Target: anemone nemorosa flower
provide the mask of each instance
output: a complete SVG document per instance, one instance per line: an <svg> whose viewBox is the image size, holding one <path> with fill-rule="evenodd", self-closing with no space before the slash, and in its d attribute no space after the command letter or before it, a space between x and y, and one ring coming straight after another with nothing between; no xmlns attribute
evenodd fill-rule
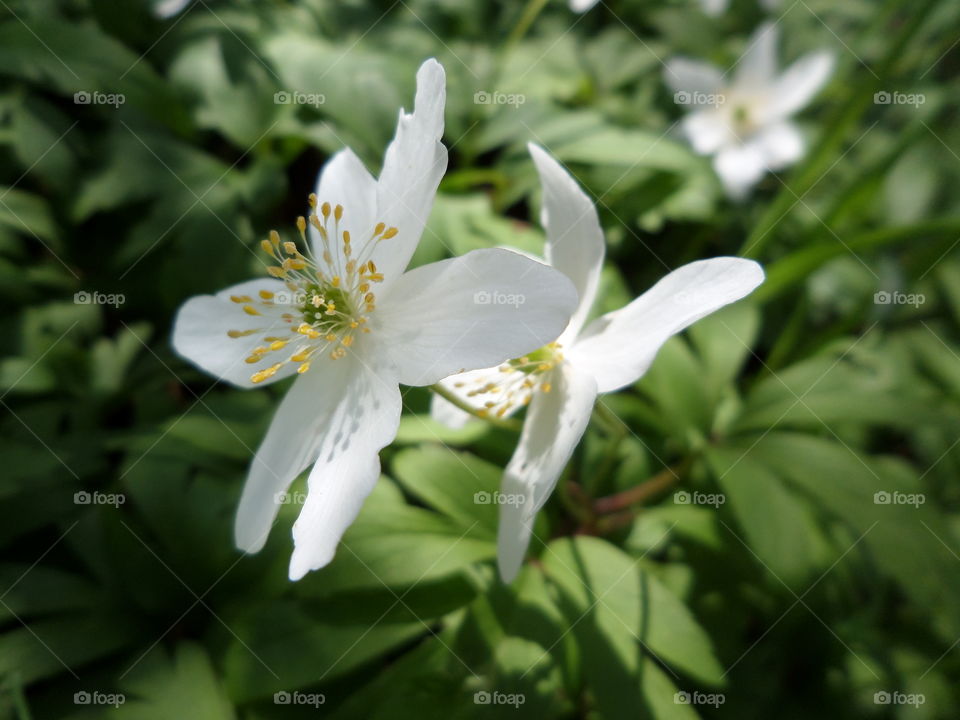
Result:
<svg viewBox="0 0 960 720"><path fill-rule="evenodd" d="M741 198L769 171L777 171L794 163L804 155L804 142L800 131L789 118L806 106L827 81L833 69L833 55L827 50L814 51L801 58L779 75L777 68L777 30L773 23L764 23L752 36L730 82L718 67L686 58L675 58L666 63L665 82L676 91L675 100L691 108L683 120L683 131L698 154L714 156L713 165L727 192L732 198Z"/></svg>
<svg viewBox="0 0 960 720"><path fill-rule="evenodd" d="M418 71L414 113L401 112L395 137L386 152L380 177L375 180L350 148L340 151L322 169L308 218L297 219L301 245L282 241L275 231L261 246L273 264L266 268L272 277L248 281L214 294L191 298L181 308L175 322L173 343L179 354L219 378L245 388L295 376L252 463L236 516L235 539L239 548L252 553L262 548L289 484L310 464L307 499L293 528L294 548L288 573L293 580L330 562L343 532L352 523L379 476L379 452L396 434L402 407L398 384L428 385L461 370L488 366L539 347L563 330L576 304L575 288L562 274L516 253L500 249L477 250L462 256L404 271L418 243L448 159L442 142L445 86L444 70L430 59ZM483 299L501 296L523 298L523 302L497 304Z"/></svg>
<svg viewBox="0 0 960 720"><path fill-rule="evenodd" d="M604 239L595 207L587 195L548 153L536 145L529 145L543 187L542 222L547 234L546 261L569 277L579 292L579 303L566 329L555 341L500 366L464 373L444 380L440 384L482 415L508 416L527 405L527 413L516 451L505 470L501 486L505 496L523 499L518 504L501 504L498 534L498 563L501 576L507 583L516 576L529 543L535 515L545 503L586 428L598 393L609 393L636 382L648 369L661 346L672 336L708 314L751 293L765 278L761 267L753 261L728 256L693 262L669 273L645 293L621 309L599 317L583 328L595 296L604 256ZM451 426L462 425L470 416L436 396L431 407L435 418Z"/></svg>

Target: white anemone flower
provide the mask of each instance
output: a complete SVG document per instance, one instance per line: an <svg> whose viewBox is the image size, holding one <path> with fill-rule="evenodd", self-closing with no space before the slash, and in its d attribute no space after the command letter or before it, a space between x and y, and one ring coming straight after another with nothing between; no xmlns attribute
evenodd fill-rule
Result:
<svg viewBox="0 0 960 720"><path fill-rule="evenodd" d="M504 496L522 499L518 504L501 504L498 537L498 565L501 576L507 583L517 575L529 543L535 516L548 499L586 428L598 393L609 393L635 383L650 367L660 347L670 338L699 319L751 293L765 278L757 262L728 256L693 262L674 270L625 307L598 318L583 328L597 291L606 247L594 204L566 171L544 149L531 144L529 148L538 171L543 189L541 221L547 233L546 261L574 281L580 301L565 331L552 343L500 366L461 374L442 381L440 385L481 415L505 417L526 406L526 417L516 450L505 470L501 486ZM464 424L470 416L441 398L434 397L432 411L436 420L455 427Z"/></svg>
<svg viewBox="0 0 960 720"><path fill-rule="evenodd" d="M731 0L700 0L701 7L705 14L715 17L725 13L729 6ZM772 11L778 8L781 4L782 0L760 0L760 5L768 11Z"/></svg>
<svg viewBox="0 0 960 720"><path fill-rule="evenodd" d="M730 0L700 0L700 4L704 13L711 16L718 16L722 14L727 10ZM586 11L598 4L600 0L569 0L569 6L572 11L581 13ZM777 8L781 4L781 0L760 0L762 6L766 9L771 11Z"/></svg>
<svg viewBox="0 0 960 720"><path fill-rule="evenodd" d="M674 58L666 64L665 81L675 92L675 101L691 108L681 126L697 154L714 156L713 165L729 196L738 199L744 197L767 171L777 171L794 163L804 155L805 145L800 130L790 118L806 106L827 81L833 70L834 54L824 50L810 52L778 75L777 58L778 33L774 24L765 22L752 36L730 83L718 67L686 58Z"/></svg>
<svg viewBox="0 0 960 720"><path fill-rule="evenodd" d="M191 298L181 308L175 322L173 344L180 355L221 379L245 388L295 376L252 463L236 516L235 537L239 549L254 553L262 547L291 482L312 463L306 500L293 529L294 548L288 575L295 580L329 562L344 531L352 523L379 476L379 451L394 439L402 410L398 383L426 386L460 370L488 366L541 346L563 330L576 304L575 288L562 274L522 255L502 249L487 249L404 271L419 241L448 159L442 142L445 86L444 69L434 60L427 60L418 71L414 113L401 112L395 137L387 150L379 179L373 178L350 148L340 151L322 168L309 215L296 221L304 250L272 233L262 247L275 264L268 267L271 278L251 280L210 295ZM483 302L490 297L523 298L523 303Z"/></svg>

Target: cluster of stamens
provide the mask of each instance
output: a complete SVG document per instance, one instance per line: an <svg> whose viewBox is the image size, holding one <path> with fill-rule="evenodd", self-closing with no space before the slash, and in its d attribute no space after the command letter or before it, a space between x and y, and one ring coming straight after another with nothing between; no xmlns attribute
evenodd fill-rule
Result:
<svg viewBox="0 0 960 720"><path fill-rule="evenodd" d="M543 376L564 362L560 344L553 342L525 356L509 361L498 367L501 376L498 381L478 380L472 382L458 381L454 383L454 388L465 395L473 404L482 403L477 412L481 416L493 415L500 419L515 407L528 405L536 391L548 393L552 390L551 383Z"/></svg>
<svg viewBox="0 0 960 720"><path fill-rule="evenodd" d="M290 344L295 351L286 358L252 374L250 380L255 384L272 377L288 362L297 363L299 374L309 370L312 359L319 353L328 352L332 359L343 358L354 342L356 333L369 333L369 314L376 309L376 295L370 288L384 279L370 256L377 243L397 236L398 229L379 222L356 256L349 231L339 229L344 207L325 202L318 206L316 195L310 194L309 201L312 212L307 218L299 217L296 224L306 254L292 241L281 242L279 234L273 230L260 246L277 264L266 267L270 275L285 282L290 294L261 290L256 298L248 296L231 296L232 301L241 305L244 312L252 316L263 315L261 309L273 310L277 305L290 304L291 310L280 315L288 327L289 336L267 335L245 360L250 364L258 363L270 354L284 352ZM306 236L307 222L317 231L322 243L320 257L315 255ZM229 330L228 337L239 338L263 332L262 327L249 330Z"/></svg>

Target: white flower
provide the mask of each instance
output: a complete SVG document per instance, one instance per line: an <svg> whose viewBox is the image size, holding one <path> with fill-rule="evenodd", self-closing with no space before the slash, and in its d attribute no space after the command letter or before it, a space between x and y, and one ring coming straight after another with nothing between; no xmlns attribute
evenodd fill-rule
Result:
<svg viewBox="0 0 960 720"><path fill-rule="evenodd" d="M725 12L729 4L729 0L699 0L704 13L713 16L718 16ZM577 12L585 12L595 6L601 0L569 0L569 6L572 11ZM772 10L779 6L782 0L760 0L762 5L768 10Z"/></svg>
<svg viewBox="0 0 960 720"><path fill-rule="evenodd" d="M523 503L501 505L498 538L498 564L502 578L509 583L518 571L529 542L535 515L545 503L586 428L597 394L612 392L635 382L646 372L663 342L699 319L747 295L763 281L763 270L753 261L729 257L694 262L673 271L625 307L600 317L582 328L595 296L604 256L604 240L595 207L578 185L546 151L536 145L529 146L543 186L542 222L547 232L546 261L571 279L579 292L579 304L568 325L556 341L499 367L470 372L444 380L441 385L482 413L504 417L527 405L527 414L517 448L504 473L502 493L522 497ZM433 403L434 417L447 425L461 425L469 416L437 396Z"/></svg>
<svg viewBox="0 0 960 720"><path fill-rule="evenodd" d="M701 6L705 14L716 17L724 13L728 8L730 0L700 0ZM783 0L760 0L760 4L768 11L772 11L779 7Z"/></svg>
<svg viewBox="0 0 960 720"><path fill-rule="evenodd" d="M728 84L723 73L716 66L684 58L676 58L667 63L664 81L674 89L676 102L690 106L690 111L683 121L683 128L696 153L714 156L714 167L730 197L741 198L769 171L776 171L796 162L804 154L804 143L800 131L789 118L807 105L828 79L833 69L833 55L827 51L815 51L797 61L781 74L777 74L777 31L773 24L765 23L754 33L734 75L733 82Z"/></svg>
<svg viewBox="0 0 960 720"><path fill-rule="evenodd" d="M153 11L156 16L163 19L169 18L178 14L186 8L192 0L154 0L153 7Z"/></svg>
<svg viewBox="0 0 960 720"><path fill-rule="evenodd" d="M304 250L272 233L262 246L276 264L267 268L273 277L245 282L213 295L193 297L180 310L174 326L174 347L181 355L217 377L244 388L299 374L279 407L249 472L235 522L236 545L249 553L261 549L289 484L311 463L308 496L293 530L294 546L289 573L292 580L330 562L342 533L353 521L380 474L378 452L395 437L402 407L398 384L426 385L466 368L485 367L542 345L563 330L577 302L574 288L561 274L516 253L500 249L480 250L404 272L422 232L448 158L442 142L445 83L443 67L429 59L418 71L414 113L400 113L396 136L387 150L379 179L374 179L352 151L344 148L325 165L319 178L309 220L298 219L301 241L310 240ZM482 294L521 296L524 304L477 303Z"/></svg>

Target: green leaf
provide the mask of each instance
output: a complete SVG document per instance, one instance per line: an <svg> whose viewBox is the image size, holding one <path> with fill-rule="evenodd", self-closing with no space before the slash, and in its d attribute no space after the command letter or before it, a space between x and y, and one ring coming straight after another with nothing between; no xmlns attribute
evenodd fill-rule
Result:
<svg viewBox="0 0 960 720"><path fill-rule="evenodd" d="M154 649L131 670L121 685L126 695L126 701L110 714L122 720L163 720L176 717L195 717L207 720L234 720L236 715L223 687L222 683L204 649L193 643L185 642L178 645L170 657L161 645Z"/></svg>

